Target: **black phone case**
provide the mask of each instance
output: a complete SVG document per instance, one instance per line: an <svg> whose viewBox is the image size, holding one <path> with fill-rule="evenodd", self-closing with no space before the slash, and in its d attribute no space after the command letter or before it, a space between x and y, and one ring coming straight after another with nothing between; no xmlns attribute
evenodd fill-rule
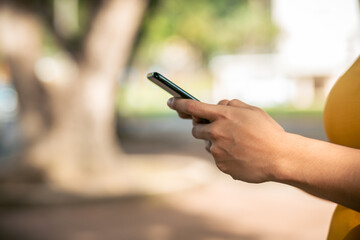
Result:
<svg viewBox="0 0 360 240"><path fill-rule="evenodd" d="M172 95L172 96L177 97L188 99L192 99L198 101L200 101L199 100L178 86L165 77L160 74L156 72L152 72L147 75L147 78L154 83Z"/></svg>

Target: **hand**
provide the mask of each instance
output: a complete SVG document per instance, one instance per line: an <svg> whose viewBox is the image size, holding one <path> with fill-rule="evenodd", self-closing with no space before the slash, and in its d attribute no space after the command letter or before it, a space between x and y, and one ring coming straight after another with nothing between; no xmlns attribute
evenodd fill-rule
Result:
<svg viewBox="0 0 360 240"><path fill-rule="evenodd" d="M360 150L323 141L308 138L286 132L268 115L261 109L246 104L238 100L222 101L217 105L206 104L192 100L171 98L168 103L171 108L194 119L193 134L195 138L204 139L210 143L209 150L213 156L219 169L236 179L256 183L268 181L274 181L291 185L318 197L332 201L360 212L360 166L359 162L360 156ZM196 119L209 119L209 124L199 123Z"/></svg>
<svg viewBox="0 0 360 240"><path fill-rule="evenodd" d="M206 146L205 148L207 152L208 151L211 155L211 150L210 150L212 145L211 141L207 140L205 140ZM230 102L227 100L222 100L217 104L220 105L226 105ZM202 122L195 122L194 124L194 120L193 122L193 127L194 125L195 127L195 123L200 123Z"/></svg>
<svg viewBox="0 0 360 240"><path fill-rule="evenodd" d="M220 170L230 175L235 179L242 180L248 182L262 182L274 180L277 168L285 154L287 140L286 133L281 126L276 123L271 117L262 110L256 107L247 104L238 100L223 100L217 105L206 104L192 100L176 98L171 98L168 103L169 107L177 111L181 117L188 118L193 117L193 127L192 131L194 138L203 139L210 143L207 147L210 152L213 156L217 165ZM198 121L200 119L206 119L210 122L205 124Z"/></svg>

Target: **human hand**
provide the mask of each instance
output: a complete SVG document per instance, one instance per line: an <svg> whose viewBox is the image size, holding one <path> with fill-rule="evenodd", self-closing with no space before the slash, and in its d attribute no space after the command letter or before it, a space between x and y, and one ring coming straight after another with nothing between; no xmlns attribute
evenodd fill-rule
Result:
<svg viewBox="0 0 360 240"><path fill-rule="evenodd" d="M195 138L203 139L209 142L207 149L213 156L218 167L222 171L230 175L235 179L256 183L274 180L278 166L283 158L286 150L287 142L286 131L261 109L247 104L238 100L223 100L217 105L206 104L192 100L176 98L171 98L168 103L169 107L177 111L180 117L187 118L193 118L193 126L192 133ZM203 123L198 119L207 119L209 123Z"/></svg>

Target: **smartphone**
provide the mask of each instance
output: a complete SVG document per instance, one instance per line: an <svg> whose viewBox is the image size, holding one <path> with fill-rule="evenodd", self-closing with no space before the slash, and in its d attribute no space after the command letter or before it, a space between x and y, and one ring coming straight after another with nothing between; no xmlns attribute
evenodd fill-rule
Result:
<svg viewBox="0 0 360 240"><path fill-rule="evenodd" d="M154 83L172 95L172 96L177 97L188 99L192 99L198 101L200 101L198 99L194 97L190 94L178 86L168 79L162 75L156 72L152 72L147 74L147 78Z"/></svg>

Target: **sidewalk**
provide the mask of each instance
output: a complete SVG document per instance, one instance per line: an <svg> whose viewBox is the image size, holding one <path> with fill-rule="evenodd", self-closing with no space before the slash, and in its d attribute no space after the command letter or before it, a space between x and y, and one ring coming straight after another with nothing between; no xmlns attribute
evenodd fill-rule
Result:
<svg viewBox="0 0 360 240"><path fill-rule="evenodd" d="M318 199L291 187L275 183L257 184L249 184L236 181L220 172L204 186L167 194L141 198L130 198L116 199L99 202L62 205L41 206L0 209L0 239L31 240L119 240L215 240L226 239L233 240L238 239L259 240L306 239L325 239L331 215L335 205L331 203ZM191 123L177 118L168 118L164 119L154 119L138 120L127 123L121 128L123 135L122 144L127 153L178 153L205 158L209 162L213 161L209 155L204 150L204 142L191 138ZM319 138L325 138L320 128L322 119L298 119L284 118L277 120L288 130L294 132L315 135Z"/></svg>

